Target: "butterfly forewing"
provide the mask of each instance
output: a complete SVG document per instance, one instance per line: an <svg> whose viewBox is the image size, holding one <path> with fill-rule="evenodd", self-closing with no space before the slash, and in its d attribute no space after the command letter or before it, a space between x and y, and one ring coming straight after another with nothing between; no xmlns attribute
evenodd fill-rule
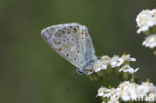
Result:
<svg viewBox="0 0 156 103"><path fill-rule="evenodd" d="M85 65L90 61L96 59L96 58L95 54L94 49L91 38L86 27L77 23L72 23L68 24L62 24L56 25L49 27L48 27L41 32L42 35L44 39L56 52L82 71L83 71Z"/></svg>

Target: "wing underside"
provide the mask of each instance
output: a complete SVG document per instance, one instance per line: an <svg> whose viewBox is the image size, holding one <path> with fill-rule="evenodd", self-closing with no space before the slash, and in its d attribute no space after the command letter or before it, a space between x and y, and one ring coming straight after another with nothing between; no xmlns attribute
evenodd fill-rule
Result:
<svg viewBox="0 0 156 103"><path fill-rule="evenodd" d="M48 27L41 32L42 36L47 43L60 55L68 61L78 68L83 71L83 67L90 61L96 59L96 58L93 45L92 42L92 40L90 36L86 27L77 23L72 23L70 24L61 24L49 27Z"/></svg>

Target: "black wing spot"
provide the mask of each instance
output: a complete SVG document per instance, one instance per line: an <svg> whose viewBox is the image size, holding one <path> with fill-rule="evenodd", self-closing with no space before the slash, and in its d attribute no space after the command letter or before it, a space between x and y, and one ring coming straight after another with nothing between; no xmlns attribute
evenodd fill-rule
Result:
<svg viewBox="0 0 156 103"><path fill-rule="evenodd" d="M68 57L69 55L70 54L65 55Z"/></svg>
<svg viewBox="0 0 156 103"><path fill-rule="evenodd" d="M76 61L76 58L73 59Z"/></svg>

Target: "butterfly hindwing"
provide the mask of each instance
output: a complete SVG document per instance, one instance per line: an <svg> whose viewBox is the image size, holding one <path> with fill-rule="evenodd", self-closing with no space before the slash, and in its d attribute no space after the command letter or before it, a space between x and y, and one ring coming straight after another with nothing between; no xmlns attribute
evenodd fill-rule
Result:
<svg viewBox="0 0 156 103"><path fill-rule="evenodd" d="M68 24L62 24L56 25L49 27L48 27L41 32L42 35L45 41L60 55L68 61L78 68L82 71L83 71L85 65L90 61L97 58L96 57L95 54L94 49L91 38L86 27L77 23L72 23Z"/></svg>

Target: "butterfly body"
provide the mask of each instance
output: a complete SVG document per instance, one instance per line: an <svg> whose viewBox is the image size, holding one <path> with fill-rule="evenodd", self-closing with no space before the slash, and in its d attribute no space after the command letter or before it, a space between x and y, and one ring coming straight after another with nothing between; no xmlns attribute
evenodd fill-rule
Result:
<svg viewBox="0 0 156 103"><path fill-rule="evenodd" d="M96 58L94 48L92 42L92 40L90 36L86 27L77 23L69 23L67 24L60 24L48 27L42 30L41 34L44 39L49 45L52 48L60 55L72 64L78 68L79 68L79 71L83 72L83 73L87 71L87 67L86 67L90 62L95 60Z"/></svg>

